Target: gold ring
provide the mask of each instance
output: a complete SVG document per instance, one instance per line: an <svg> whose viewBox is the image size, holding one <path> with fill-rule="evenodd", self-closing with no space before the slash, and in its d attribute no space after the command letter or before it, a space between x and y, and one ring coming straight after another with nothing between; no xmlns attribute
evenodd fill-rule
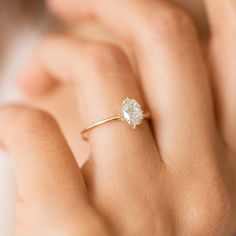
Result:
<svg viewBox="0 0 236 236"><path fill-rule="evenodd" d="M120 107L119 114L115 116L110 117L97 122L84 129L81 131L81 135L84 140L88 140L87 133L90 131L95 128L108 122L118 120L126 122L134 129L142 123L144 119L150 119L150 115L149 112L143 112L141 108L141 105L134 99L133 99L128 98L124 99Z"/></svg>

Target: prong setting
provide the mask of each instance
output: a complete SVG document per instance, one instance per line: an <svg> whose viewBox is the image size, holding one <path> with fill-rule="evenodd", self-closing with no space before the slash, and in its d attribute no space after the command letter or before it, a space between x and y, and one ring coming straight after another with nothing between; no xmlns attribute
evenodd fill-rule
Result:
<svg viewBox="0 0 236 236"><path fill-rule="evenodd" d="M123 100L123 101L120 108L120 118L121 120L126 122L134 129L143 122L144 117L143 112L141 108L141 105L134 99L127 98Z"/></svg>

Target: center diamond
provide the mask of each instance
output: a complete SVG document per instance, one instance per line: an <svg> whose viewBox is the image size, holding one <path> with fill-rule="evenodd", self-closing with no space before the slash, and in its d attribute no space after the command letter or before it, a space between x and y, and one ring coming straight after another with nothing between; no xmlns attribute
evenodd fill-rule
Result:
<svg viewBox="0 0 236 236"><path fill-rule="evenodd" d="M121 106L121 119L125 121L129 124L134 128L136 128L136 126L142 123L143 119L143 112L139 103L134 99L126 98L123 102Z"/></svg>

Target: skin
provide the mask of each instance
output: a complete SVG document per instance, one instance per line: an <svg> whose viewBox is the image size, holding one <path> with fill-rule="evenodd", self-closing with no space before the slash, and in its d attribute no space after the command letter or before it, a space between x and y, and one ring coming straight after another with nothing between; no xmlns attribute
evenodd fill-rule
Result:
<svg viewBox="0 0 236 236"><path fill-rule="evenodd" d="M187 13L166 2L121 0L117 1L101 0L76 1L50 0L49 5L50 9L64 19L75 21L87 19L91 16L114 31L132 51L136 67L134 71L125 53L115 45L84 40L70 35L52 35L43 40L37 49L23 76L22 86L30 93L44 94L51 90L58 82L65 84L72 83L78 95L78 109L84 127L96 121L117 113L117 108L125 97L134 97L152 113L152 125L146 121L135 130L121 122L110 123L96 129L89 133L90 156L85 165L79 167L56 121L47 113L30 108L12 105L0 108L0 139L3 146L10 151L14 159L19 191L18 218L15 234L20 236L35 235L90 235L197 235L232 235L235 231L235 165L236 152L234 142L236 133L235 120L235 68L232 57L235 47L233 41L235 28L234 17L235 4L231 1L217 0L213 4L211 0L206 1L212 34L207 46L208 61L204 60L201 43L197 35L195 26ZM117 9L122 9L117 15Z"/></svg>
<svg viewBox="0 0 236 236"><path fill-rule="evenodd" d="M172 2L177 5L181 7L189 13L194 20L199 31L204 36L208 35L209 32L207 19L205 7L204 0L195 0L191 1L187 0L173 0L169 1Z"/></svg>

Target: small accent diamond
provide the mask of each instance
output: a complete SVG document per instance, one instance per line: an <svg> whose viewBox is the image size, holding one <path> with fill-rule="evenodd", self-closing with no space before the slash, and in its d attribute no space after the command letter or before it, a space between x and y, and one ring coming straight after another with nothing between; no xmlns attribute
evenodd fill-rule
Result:
<svg viewBox="0 0 236 236"><path fill-rule="evenodd" d="M126 98L123 102L121 106L121 108L120 115L122 120L127 122L129 124L135 129L136 127L142 123L144 117L143 116L143 112L139 103L134 99Z"/></svg>

